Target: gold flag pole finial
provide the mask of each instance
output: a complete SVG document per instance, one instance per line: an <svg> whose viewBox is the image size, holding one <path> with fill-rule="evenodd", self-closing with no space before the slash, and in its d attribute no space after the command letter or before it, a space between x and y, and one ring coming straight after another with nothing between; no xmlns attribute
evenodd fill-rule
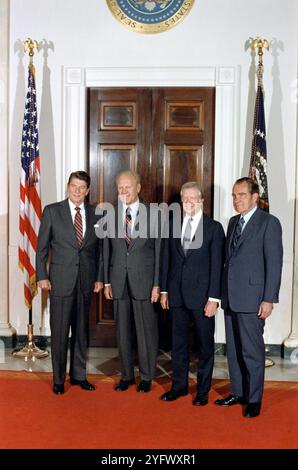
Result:
<svg viewBox="0 0 298 470"><path fill-rule="evenodd" d="M23 42L24 46L24 51L29 54L30 64L31 65L33 65L34 50L36 49L38 52L38 43L37 41L30 38L28 38Z"/></svg>
<svg viewBox="0 0 298 470"><path fill-rule="evenodd" d="M262 85L263 73L263 49L267 49L269 52L269 42L265 39L261 39L258 37L251 41L251 46L253 49L257 49L258 56L259 60L258 65L258 69L257 74L259 83Z"/></svg>

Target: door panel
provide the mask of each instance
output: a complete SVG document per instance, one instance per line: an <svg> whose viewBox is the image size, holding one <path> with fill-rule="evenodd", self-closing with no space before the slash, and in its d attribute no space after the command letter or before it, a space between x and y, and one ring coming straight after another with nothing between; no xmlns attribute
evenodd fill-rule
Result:
<svg viewBox="0 0 298 470"><path fill-rule="evenodd" d="M203 177L202 173L203 163L203 155L202 146L172 145L165 145L164 158L164 162L163 166L164 170L164 183L163 200L167 202L180 201L180 189L183 183L196 179L202 188Z"/></svg>
<svg viewBox="0 0 298 470"><path fill-rule="evenodd" d="M115 177L122 170L131 169L139 172L141 180L141 198L147 202L171 202L179 199L180 186L187 181L198 181L204 193L204 211L212 216L213 183L213 153L215 88L103 88L88 90L89 114L88 131L89 143L89 167L91 179L90 203L95 204L102 202L116 203L117 197ZM89 342L90 346L116 346L116 340L112 302L105 301L101 295L96 295L93 300L91 312ZM160 312L160 330L162 342L166 338L168 326L164 312Z"/></svg>

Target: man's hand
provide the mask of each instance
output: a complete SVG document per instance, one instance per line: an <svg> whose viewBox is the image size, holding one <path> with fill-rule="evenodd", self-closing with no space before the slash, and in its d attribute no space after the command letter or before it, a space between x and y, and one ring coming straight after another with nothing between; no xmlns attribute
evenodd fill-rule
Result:
<svg viewBox="0 0 298 470"><path fill-rule="evenodd" d="M218 307L218 303L215 301L208 300L208 301L205 306L204 311L205 316L207 317L211 317L215 316Z"/></svg>
<svg viewBox="0 0 298 470"><path fill-rule="evenodd" d="M152 288L151 297L151 303L157 302L159 299L160 295L160 291L159 287L156 286Z"/></svg>
<svg viewBox="0 0 298 470"><path fill-rule="evenodd" d="M160 297L160 302L163 310L164 309L169 309L168 294L166 293L162 293Z"/></svg>
<svg viewBox="0 0 298 470"><path fill-rule="evenodd" d="M51 289L51 282L48 280L41 280L37 282L38 287L41 289L50 291Z"/></svg>
<svg viewBox="0 0 298 470"><path fill-rule="evenodd" d="M273 303L263 301L260 305L259 309L258 314L257 314L259 318L264 320L271 315L273 308Z"/></svg>
<svg viewBox="0 0 298 470"><path fill-rule="evenodd" d="M94 288L93 292L95 293L99 293L103 288L103 282L96 281L94 284Z"/></svg>
<svg viewBox="0 0 298 470"><path fill-rule="evenodd" d="M112 292L112 288L110 284L109 286L105 286L104 289L104 294L106 299L108 300L112 300L113 298Z"/></svg>

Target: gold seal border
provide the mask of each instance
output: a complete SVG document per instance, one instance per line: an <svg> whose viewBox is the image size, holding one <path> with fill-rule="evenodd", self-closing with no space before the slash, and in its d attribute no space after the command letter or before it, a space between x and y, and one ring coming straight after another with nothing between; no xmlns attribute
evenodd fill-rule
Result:
<svg viewBox="0 0 298 470"><path fill-rule="evenodd" d="M188 14L192 8L195 0L185 0L180 8L173 16L169 18L165 21L157 24L144 24L131 19L122 11L118 4L115 0L106 0L108 7L115 18L123 25L132 31L140 33L149 34L153 34L163 32L168 30L175 26L183 20Z"/></svg>

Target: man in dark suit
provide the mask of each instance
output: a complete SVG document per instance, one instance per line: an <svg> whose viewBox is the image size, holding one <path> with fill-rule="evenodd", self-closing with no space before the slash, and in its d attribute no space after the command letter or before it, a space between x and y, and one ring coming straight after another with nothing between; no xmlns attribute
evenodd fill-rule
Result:
<svg viewBox="0 0 298 470"><path fill-rule="evenodd" d="M122 376L115 388L116 391L124 391L135 382L134 373L133 332L133 326L136 332L140 374L141 380L138 387L138 392L149 392L151 388L151 382L155 375L156 363L158 348L158 336L157 313L152 305L159 300L159 272L160 238L154 230L158 219L150 214L149 206L140 202L138 195L141 189L139 176L131 171L123 171L115 178L119 197L119 204L116 208L116 220L109 236L104 239L104 268L105 298L113 299Z"/></svg>
<svg viewBox="0 0 298 470"><path fill-rule="evenodd" d="M85 390L95 390L94 386L86 380L86 367L88 316L92 292L99 292L103 287L103 271L100 242L95 233L94 227L96 220L94 208L84 201L90 190L90 177L85 171L77 171L70 174L67 187L68 191L68 199L46 206L43 212L38 238L38 243L36 257L36 267L38 286L50 292L50 311L51 345L54 384L53 389L55 394L63 394L66 372L68 341L69 332L71 327L70 366L70 384L78 385ZM49 274L46 265L50 253L50 263Z"/></svg>
<svg viewBox="0 0 298 470"><path fill-rule="evenodd" d="M228 227L226 246L226 258L223 277L222 302L222 307L225 311L225 321L227 354L231 386L231 394L225 398L216 400L215 403L220 406L231 406L238 403L246 403L244 417L257 417L260 413L264 382L265 358L265 350L263 336L265 320L272 312L274 303L277 303L280 288L283 254L281 225L277 218L258 208L259 186L249 178L241 178L235 182L232 193L234 208L240 214L231 218Z"/></svg>
<svg viewBox="0 0 298 470"><path fill-rule="evenodd" d="M188 394L189 354L189 324L193 320L197 336L198 346L197 392L193 401L193 405L202 406L208 404L208 393L210 389L214 362L214 340L215 316L221 294L221 277L223 264L224 244L225 236L221 224L211 219L202 212L203 196L197 182L188 182L181 187L181 198L184 212L184 216L181 230L181 212L175 216L170 224L169 238L163 238L161 261L161 304L164 309L170 309L172 321L172 363L173 369L172 388L160 398L165 401L173 401L180 397Z"/></svg>

